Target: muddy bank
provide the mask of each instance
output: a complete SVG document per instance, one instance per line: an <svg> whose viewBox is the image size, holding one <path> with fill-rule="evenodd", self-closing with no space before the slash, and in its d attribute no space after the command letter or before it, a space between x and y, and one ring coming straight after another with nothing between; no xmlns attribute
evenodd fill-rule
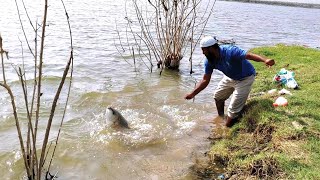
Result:
<svg viewBox="0 0 320 180"><path fill-rule="evenodd" d="M320 9L320 4L312 3L311 1L311 3L307 1L298 2L290 1L281 1L263 0L219 0L222 1L233 1L238 2L253 3L266 4L273 5L290 6L295 7L312 8Z"/></svg>

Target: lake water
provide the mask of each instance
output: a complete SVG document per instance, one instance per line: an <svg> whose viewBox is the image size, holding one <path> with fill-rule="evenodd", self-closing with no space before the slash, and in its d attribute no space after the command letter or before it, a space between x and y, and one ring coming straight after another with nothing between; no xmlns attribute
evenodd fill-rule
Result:
<svg viewBox="0 0 320 180"><path fill-rule="evenodd" d="M189 167L210 148L208 139L211 129L224 131L223 122L212 121L217 114L212 96L214 89L222 75L216 71L209 86L195 98L195 102L183 100L183 96L194 88L194 83L202 78L203 68L202 61L203 57L199 48L194 52L194 72L192 78L189 74L189 65L187 59L183 59L179 72L165 71L160 77L158 69L154 68L152 73L142 64L136 70L120 56L114 45L117 41L116 23L121 30L125 24L124 1L99 0L87 1L70 0L65 2L70 18L73 36L74 50L74 74L71 97L56 156L51 170L58 173L59 179L193 179ZM280 43L305 45L312 47L320 47L320 10L303 8L218 1L215 6L215 13L210 19L205 34L214 35L221 39L234 39L238 45L245 49L261 46L270 46ZM67 25L61 3L57 1L50 4L49 9L44 66L44 77L40 129L40 137L42 137L50 111L50 106L68 56L69 41ZM10 60L6 62L7 78L16 96L19 116L24 123L25 117L19 82L11 65L21 64L21 47L19 39L24 39L20 26L14 1L0 0L0 30L5 50L9 51ZM20 179L24 177L24 172L14 120L11 111L11 105L6 92L0 88L0 172L2 179ZM128 130L115 130L105 126L105 109L109 106L116 107L127 119L132 128ZM32 23L41 22L42 7L39 0L25 0ZM25 67L28 83L32 83L32 73L33 61L25 43L23 43ZM52 133L56 133L63 108L63 100L58 107L53 126ZM30 42L35 37L26 18L22 16ZM125 59L132 64L132 56ZM132 11L128 10L129 15L133 17ZM19 11L24 14L23 7ZM49 139L53 140L54 135Z"/></svg>

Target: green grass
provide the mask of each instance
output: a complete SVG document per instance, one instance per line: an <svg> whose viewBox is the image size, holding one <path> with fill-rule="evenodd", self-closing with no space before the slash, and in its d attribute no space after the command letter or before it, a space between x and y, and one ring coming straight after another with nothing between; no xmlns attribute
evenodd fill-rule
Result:
<svg viewBox="0 0 320 180"><path fill-rule="evenodd" d="M320 179L320 102L320 77L318 73L320 61L320 52L319 50L298 46L287 46L281 44L273 47L263 47L252 49L252 52L275 59L276 63L272 68L268 68L262 63L253 62L257 72L257 76L251 93L266 92L271 89L275 88L279 90L284 87L278 87L273 81L273 76L282 68L295 72L295 79L299 85L299 90L288 89L293 95L284 95L288 100L288 106L284 107L273 107L272 104L279 95L270 95L254 96L247 101L246 109L240 122L230 129L230 131L226 138L214 142L213 146L210 152L211 157L221 156L228 160L225 170L230 176L237 175L237 178L270 179ZM299 128L293 125L299 123Z"/></svg>

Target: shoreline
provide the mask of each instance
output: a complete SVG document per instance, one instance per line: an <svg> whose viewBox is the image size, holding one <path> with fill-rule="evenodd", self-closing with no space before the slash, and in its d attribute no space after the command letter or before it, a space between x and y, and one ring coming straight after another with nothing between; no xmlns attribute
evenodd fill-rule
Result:
<svg viewBox="0 0 320 180"><path fill-rule="evenodd" d="M298 7L307 8L320 9L320 4L309 3L291 2L278 1L264 0L218 0L221 1L231 1L235 2L252 3L261 4L276 5L285 6Z"/></svg>

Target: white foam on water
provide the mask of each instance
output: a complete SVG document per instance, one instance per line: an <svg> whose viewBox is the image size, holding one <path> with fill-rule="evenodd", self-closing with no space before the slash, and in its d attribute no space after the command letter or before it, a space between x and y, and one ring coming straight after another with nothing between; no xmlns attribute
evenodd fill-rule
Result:
<svg viewBox="0 0 320 180"><path fill-rule="evenodd" d="M190 121L187 115L190 111L188 110L181 110L181 106L171 106L165 105L160 107L154 112L149 112L142 109L124 109L126 110L117 109L123 116L128 122L130 129L122 128L114 128L111 126L112 122L106 120L109 116L107 111L104 113L96 114L92 120L88 124L88 128L90 128L90 137L94 139L97 142L108 144L112 142L117 142L122 144L126 146L137 147L158 143L166 143L167 139L178 138L192 131L192 130L197 123Z"/></svg>
<svg viewBox="0 0 320 180"><path fill-rule="evenodd" d="M22 159L22 155L20 151L12 151L10 157L13 155L13 158L9 158L6 162L6 164L8 168L7 168L9 172L13 172L13 169L15 165L18 161Z"/></svg>
<svg viewBox="0 0 320 180"><path fill-rule="evenodd" d="M161 111L169 115L169 116L175 124L176 126L176 130L174 131L174 135L177 139L178 138L192 131L196 124L196 122L190 120L188 115L192 109L188 109L177 105L173 106L165 105L161 108Z"/></svg>

